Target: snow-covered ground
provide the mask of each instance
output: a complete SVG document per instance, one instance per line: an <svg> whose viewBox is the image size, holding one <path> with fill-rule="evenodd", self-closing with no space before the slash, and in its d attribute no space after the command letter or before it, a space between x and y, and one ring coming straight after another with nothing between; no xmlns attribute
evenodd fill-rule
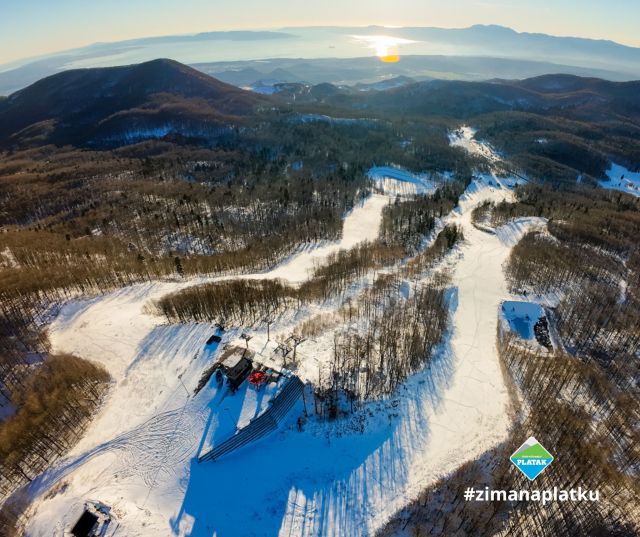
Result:
<svg viewBox="0 0 640 537"><path fill-rule="evenodd" d="M0 251L0 268L16 268L19 266L15 257L9 247L6 247L4 250Z"/></svg>
<svg viewBox="0 0 640 537"><path fill-rule="evenodd" d="M523 340L533 340L535 336L534 331L534 326L539 319L545 315L544 310L540 305L532 302L516 301L505 301L502 305L502 314L509 326L511 330L518 334Z"/></svg>
<svg viewBox="0 0 640 537"><path fill-rule="evenodd" d="M388 400L370 403L350 418L327 423L310 420L300 432L293 424L259 442L212 463L197 463L195 457L206 440L228 433L264 408L259 394L246 387L233 396L209 383L197 396L191 396L200 376L219 350L203 346L213 328L205 324L164 325L162 319L144 312L148 301L203 279L186 282L162 282L132 286L98 298L69 302L50 328L51 343L56 352L70 352L103 364L115 379L110 395L78 445L32 485L37 498L28 530L30 536L62 536L86 500L98 500L110 506L120 526L116 535L139 536L332 536L371 535L395 512L440 477L506 438L508 397L497 358L496 337L500 302L510 298L501 268L514 242L531 226L543 225L534 219L486 233L471 225L471 209L484 201L513 200L510 181L489 175L475 179L447 221L462 226L466 241L445 261L452 272L452 290L448 293L453 325L447 338L428 368L414 375ZM245 277L279 277L296 283L308 277L309 269L333 252L376 237L387 196L373 195L346 217L341 243L301 251L270 272ZM307 370L330 357L330 348L307 341L299 349ZM60 487L57 494L44 495L54 484ZM258 334L251 344L260 345Z"/></svg>
<svg viewBox="0 0 640 537"><path fill-rule="evenodd" d="M382 166L380 167L372 167L368 172L368 176L384 194L395 197L398 196L405 197L417 194L433 194L438 187L430 178L429 174L423 174L413 173L398 167Z"/></svg>
<svg viewBox="0 0 640 537"><path fill-rule="evenodd" d="M16 411L16 409L12 403L8 400L4 394L0 394L0 422L14 415Z"/></svg>
<svg viewBox="0 0 640 537"><path fill-rule="evenodd" d="M613 163L612 163L609 169L606 173L608 180L602 180L598 182L600 186L606 189L612 189L617 190L631 194L640 198L640 172L632 172L623 166Z"/></svg>
<svg viewBox="0 0 640 537"><path fill-rule="evenodd" d="M505 245L514 246L523 238L525 234L531 231L541 231L546 229L547 219L540 217L523 217L512 220L508 225L500 227L495 230L496 234Z"/></svg>
<svg viewBox="0 0 640 537"><path fill-rule="evenodd" d="M263 409L267 399L264 390L257 395L243 388L231 398L211 387L190 398L202 373L214 357L215 349L203 345L214 329L207 324L163 325L163 319L145 313L148 303L183 287L212 279L198 278L185 282L158 282L131 286L96 298L75 300L64 306L50 327L49 334L54 352L69 352L102 364L112 376L114 383L107 400L82 439L65 460L60 461L34 485L35 492L44 492L54 484L63 482L68 485L64 491L40 504L29 529L31 535L62 535L87 499L98 499L114 508L115 515L127 528L127 535L147 535L155 527L160 535L172 535L167 516L184 495L185 487L181 482L188 476L190 461L201 448L205 439L224 436ZM377 236L383 209L389 198L374 194L356 206L344 219L342 240L302 250L271 271L242 276L248 278L282 278L294 283L305 280L313 266L331 254ZM138 511L149 504L142 515Z"/></svg>
<svg viewBox="0 0 640 537"><path fill-rule="evenodd" d="M524 182L524 180L514 177L499 177L493 173L477 174L460 198L458 207L455 211L459 213L468 211L478 205L487 201L498 203L503 201L510 202L515 201L513 187Z"/></svg>
<svg viewBox="0 0 640 537"><path fill-rule="evenodd" d="M360 242L373 240L377 237L382 219L382 211L389 202L389 197L375 194L368 197L364 203L357 206L347 215L343 225L343 235L341 241L317 248L313 246L306 250L301 252L268 273L269 278L281 278L294 283L298 283L307 279L310 272L316 264L320 263L330 255L336 253L342 249L349 249ZM261 274L257 276L261 278L265 276Z"/></svg>
<svg viewBox="0 0 640 537"><path fill-rule="evenodd" d="M449 134L449 139L450 145L463 148L464 149L471 154L486 158L489 162L494 163L502 160L499 154L488 144L480 141L475 138L477 130L468 126L463 126Z"/></svg>

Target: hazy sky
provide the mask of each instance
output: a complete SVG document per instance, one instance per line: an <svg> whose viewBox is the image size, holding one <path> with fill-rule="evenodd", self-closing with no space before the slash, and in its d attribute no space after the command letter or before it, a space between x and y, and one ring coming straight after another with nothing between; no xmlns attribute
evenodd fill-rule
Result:
<svg viewBox="0 0 640 537"><path fill-rule="evenodd" d="M136 0L0 0L0 64L23 58L90 44L99 41L114 41L131 38L230 29L274 28L293 25L370 25L465 27L474 24L500 24L522 31L609 39L640 47L640 0L322 0Z"/></svg>

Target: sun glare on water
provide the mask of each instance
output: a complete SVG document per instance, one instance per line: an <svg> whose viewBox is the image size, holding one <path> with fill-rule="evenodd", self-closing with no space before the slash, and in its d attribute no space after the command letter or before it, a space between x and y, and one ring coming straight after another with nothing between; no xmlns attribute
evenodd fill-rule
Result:
<svg viewBox="0 0 640 537"><path fill-rule="evenodd" d="M370 35L366 36L354 35L353 38L367 45L367 48L374 50L377 57L382 61L388 63L394 63L400 60L399 46L417 42L415 41L396 37L381 35Z"/></svg>

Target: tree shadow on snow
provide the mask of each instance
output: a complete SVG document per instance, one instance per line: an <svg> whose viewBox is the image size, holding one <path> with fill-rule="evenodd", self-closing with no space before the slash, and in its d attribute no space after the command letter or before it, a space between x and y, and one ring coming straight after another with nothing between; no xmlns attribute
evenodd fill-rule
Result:
<svg viewBox="0 0 640 537"><path fill-rule="evenodd" d="M212 360L217 349L217 344L205 346L205 342L211 334L212 328L204 323L183 325L163 325L155 327L148 333L139 345L134 359L127 369L125 378L120 384L118 397L125 396L125 402L134 399L127 397L127 391L134 392L138 390L138 378L152 379L154 374L159 376L154 385L159 393L166 389L166 395L159 399L153 399L153 390L148 404L160 404L152 409L142 403L134 407L120 404L108 406L110 413L99 417L89 427L104 427L104 417L111 427L114 423L125 430L81 453L58 461L28 486L34 496L41 494L55 484L94 458L109 453L119 454L112 470L114 474L138 476L149 486L154 485L157 480L176 471L179 462L189 460L201 437L203 414L216 415L207 407L217 404L223 396L224 390L209 389L205 405L200 399L190 397L199 378L198 373ZM184 386L176 377L188 369L197 372L188 376L194 385ZM239 414L234 417L228 411L224 417L232 422L229 426L234 428ZM175 362L174 371L166 378L165 374ZM113 411L125 411L126 415L114 416ZM147 401L138 394L137 401Z"/></svg>
<svg viewBox="0 0 640 537"><path fill-rule="evenodd" d="M448 333L428 366L408 379L393 395L383 401L368 403L348 417L329 422L310 417L302 432L294 424L303 411L302 401L298 402L279 431L222 457L214 462L192 460L182 506L170 522L174 535L196 537L243 537L284 535L312 537L369 535L369 525L382 511L390 513L412 499L404 497L412 475L425 459L424 455L431 440L430 417L441 404L443 395L451 381L454 366ZM448 297L449 308L453 311L457 306L456 293L452 290ZM439 473L437 468L426 468L424 476L435 480Z"/></svg>

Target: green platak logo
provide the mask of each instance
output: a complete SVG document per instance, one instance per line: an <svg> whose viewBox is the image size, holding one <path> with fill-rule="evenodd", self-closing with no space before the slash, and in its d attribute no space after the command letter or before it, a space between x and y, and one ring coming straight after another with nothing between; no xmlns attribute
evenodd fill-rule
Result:
<svg viewBox="0 0 640 537"><path fill-rule="evenodd" d="M532 482L544 469L550 465L554 458L534 437L530 437L527 441L522 444L510 458L511 462Z"/></svg>

